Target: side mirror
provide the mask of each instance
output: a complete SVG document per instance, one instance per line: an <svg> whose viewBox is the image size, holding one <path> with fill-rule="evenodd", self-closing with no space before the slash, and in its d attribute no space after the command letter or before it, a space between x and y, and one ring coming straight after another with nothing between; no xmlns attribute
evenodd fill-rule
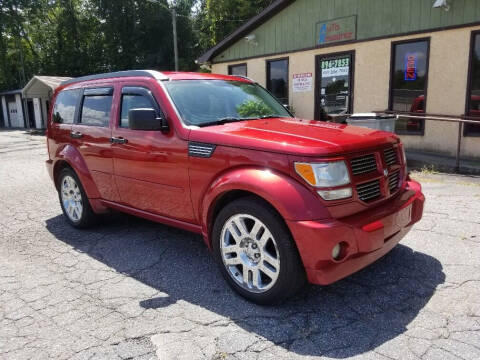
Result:
<svg viewBox="0 0 480 360"><path fill-rule="evenodd" d="M133 109L129 111L128 120L129 118L129 128L133 130L154 131L161 131L165 133L169 130L168 122L164 118L157 116L157 112L152 108L140 108L138 109Z"/></svg>

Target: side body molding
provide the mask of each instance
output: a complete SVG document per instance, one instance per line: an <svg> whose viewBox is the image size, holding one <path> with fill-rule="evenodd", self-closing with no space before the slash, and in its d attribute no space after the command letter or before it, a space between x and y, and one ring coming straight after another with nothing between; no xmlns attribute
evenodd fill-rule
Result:
<svg viewBox="0 0 480 360"><path fill-rule="evenodd" d="M297 221L314 220L318 220L330 217L328 210L322 204L320 200L307 188L289 176L276 171L256 168L236 168L222 174L214 180L203 198L200 210L200 217L202 225L202 232L208 245L210 246L210 235L213 225L213 218L215 206L222 196L232 191L243 191L252 193L262 198L275 208L285 220Z"/></svg>
<svg viewBox="0 0 480 360"><path fill-rule="evenodd" d="M77 174L80 180L89 199L96 199L100 198L100 194L95 184L91 175L83 158L79 152L73 145L67 145L57 153L55 165L54 166L56 167L59 161L62 160L66 161L74 170Z"/></svg>

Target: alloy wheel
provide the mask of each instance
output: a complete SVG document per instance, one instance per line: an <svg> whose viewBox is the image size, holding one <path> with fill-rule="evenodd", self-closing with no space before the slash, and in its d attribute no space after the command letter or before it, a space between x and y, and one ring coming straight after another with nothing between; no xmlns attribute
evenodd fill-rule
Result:
<svg viewBox="0 0 480 360"><path fill-rule="evenodd" d="M62 179L61 188L61 198L65 212L69 219L74 222L79 222L82 216L83 210L83 206L82 195L79 187L77 183L73 177L67 175Z"/></svg>
<svg viewBox="0 0 480 360"><path fill-rule="evenodd" d="M265 292L273 287L278 279L280 268L280 258L277 244L272 234L266 225L256 217L246 214L238 214L229 218L222 227L220 249L222 259L228 273L233 280L245 290L256 293L260 293Z"/></svg>

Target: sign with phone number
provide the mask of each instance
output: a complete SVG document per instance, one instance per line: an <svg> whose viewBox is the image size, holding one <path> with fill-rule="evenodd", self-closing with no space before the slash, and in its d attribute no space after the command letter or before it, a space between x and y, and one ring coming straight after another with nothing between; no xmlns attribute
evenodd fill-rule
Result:
<svg viewBox="0 0 480 360"><path fill-rule="evenodd" d="M349 68L350 58L348 57L346 58L342 58L322 61L321 65L322 69L322 78L336 77L343 76L349 76Z"/></svg>
<svg viewBox="0 0 480 360"><path fill-rule="evenodd" d="M321 64L321 66L322 70L326 69L343 67L347 67L349 66L350 58L346 57L348 58L343 58L328 60L323 60Z"/></svg>

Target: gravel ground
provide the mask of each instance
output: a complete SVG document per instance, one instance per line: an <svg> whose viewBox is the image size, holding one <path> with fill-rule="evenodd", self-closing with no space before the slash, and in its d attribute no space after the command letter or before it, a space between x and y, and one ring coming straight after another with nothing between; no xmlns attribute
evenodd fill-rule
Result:
<svg viewBox="0 0 480 360"><path fill-rule="evenodd" d="M55 190L45 169L46 150L44 137L27 135L19 131L0 131L0 359L299 359L319 357L337 359L480 359L480 178L420 173L414 175L423 183L427 201L425 217L392 252L368 268L342 281L327 287L310 286L297 297L278 307L260 307L244 301L227 287L199 236L121 214L108 215L99 227L85 231L73 230L63 219Z"/></svg>

